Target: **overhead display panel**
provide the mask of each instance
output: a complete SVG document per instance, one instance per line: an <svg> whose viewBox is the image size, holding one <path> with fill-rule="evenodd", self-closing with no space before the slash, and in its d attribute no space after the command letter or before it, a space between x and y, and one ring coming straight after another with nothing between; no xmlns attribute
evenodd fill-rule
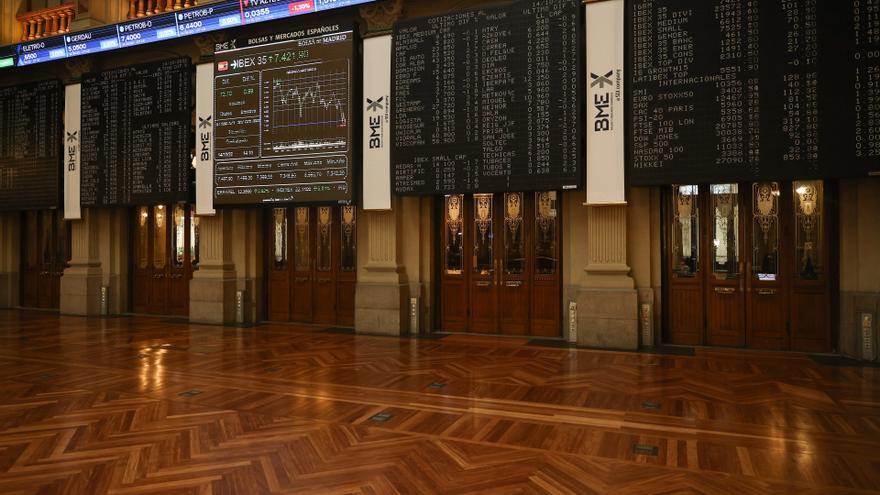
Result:
<svg viewBox="0 0 880 495"><path fill-rule="evenodd" d="M214 171L214 202L215 206L275 203L350 203L353 198L352 74L355 45L353 29L330 25L261 37L233 41L219 45L215 54Z"/></svg>
<svg viewBox="0 0 880 495"><path fill-rule="evenodd" d="M29 65L78 56L97 53L213 31L341 8L373 2L374 0L225 0L206 5L95 28L83 31L25 42L0 48L0 68Z"/></svg>
<svg viewBox="0 0 880 495"><path fill-rule="evenodd" d="M64 97L64 88L60 81L52 80L30 84L0 88L0 211L58 208L60 199L59 186L61 173L62 133L62 117Z"/></svg>
<svg viewBox="0 0 880 495"><path fill-rule="evenodd" d="M147 205L190 201L190 167L192 112L192 66L189 58L179 58L84 75L81 88L81 202L82 206Z"/></svg>
<svg viewBox="0 0 880 495"><path fill-rule="evenodd" d="M629 183L636 185L855 177L880 170L880 111L878 104L880 77L880 11L867 3L826 0L731 2L719 0L634 0L629 3L631 93Z"/></svg>
<svg viewBox="0 0 880 495"><path fill-rule="evenodd" d="M583 169L581 118L583 87L580 52L583 45L582 3L578 0L526 0L502 6L400 22L395 26L393 78L393 189L398 194L423 194L568 189L581 186Z"/></svg>

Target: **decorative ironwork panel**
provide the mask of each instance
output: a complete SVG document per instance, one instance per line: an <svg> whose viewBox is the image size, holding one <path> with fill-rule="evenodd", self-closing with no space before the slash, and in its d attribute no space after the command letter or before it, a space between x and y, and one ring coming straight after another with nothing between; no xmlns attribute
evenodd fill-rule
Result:
<svg viewBox="0 0 880 495"><path fill-rule="evenodd" d="M555 274L557 269L558 259L556 241L558 224L557 195L555 191L535 192L535 273L546 275Z"/></svg>
<svg viewBox="0 0 880 495"><path fill-rule="evenodd" d="M155 206L153 212L154 218L153 267L156 269L163 269L167 264L167 211L164 205Z"/></svg>
<svg viewBox="0 0 880 495"><path fill-rule="evenodd" d="M712 248L712 270L716 278L736 278L739 274L739 215L738 184L712 184L710 190L713 220L712 225L713 229Z"/></svg>
<svg viewBox="0 0 880 495"><path fill-rule="evenodd" d="M823 222L824 207L823 200L823 181L815 180L813 181L793 181L795 225L795 251L796 275L802 280L817 280L822 277L823 269L823 245L824 241Z"/></svg>
<svg viewBox="0 0 880 495"><path fill-rule="evenodd" d="M317 271L326 272L332 271L332 207L318 207L318 222Z"/></svg>
<svg viewBox="0 0 880 495"><path fill-rule="evenodd" d="M463 273L463 211L464 195L459 194L445 196L445 226L444 233L445 255L445 269L447 274L458 275Z"/></svg>
<svg viewBox="0 0 880 495"><path fill-rule="evenodd" d="M357 215L355 206L341 206L341 223L340 270L344 272L357 272Z"/></svg>
<svg viewBox="0 0 880 495"><path fill-rule="evenodd" d="M490 274L494 272L494 263L493 242L494 236L493 213L493 194L475 194L474 197L474 272L482 274Z"/></svg>
<svg viewBox="0 0 880 495"><path fill-rule="evenodd" d="M310 250L309 207L297 207L295 210L295 267L297 271L306 271L310 270L311 263Z"/></svg>
<svg viewBox="0 0 880 495"><path fill-rule="evenodd" d="M671 251L673 272L675 277L682 278L694 278L700 269L700 229L699 224L700 216L699 193L699 185L674 185L673 190L673 201L672 208L674 219L672 224L671 241L672 247Z"/></svg>
<svg viewBox="0 0 880 495"><path fill-rule="evenodd" d="M764 182L762 183L754 183L752 187L752 209L753 213L752 230L752 276L759 281L774 281L778 279L779 271L779 209L780 187L778 182Z"/></svg>

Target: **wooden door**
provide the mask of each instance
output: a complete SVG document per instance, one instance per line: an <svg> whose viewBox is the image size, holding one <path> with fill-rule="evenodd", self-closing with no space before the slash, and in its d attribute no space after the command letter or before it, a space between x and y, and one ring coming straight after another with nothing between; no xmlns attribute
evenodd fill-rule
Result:
<svg viewBox="0 0 880 495"><path fill-rule="evenodd" d="M470 264L469 249L465 247L472 243L471 215L467 213L470 208L470 203L465 201L465 195L461 194L445 195L442 208L441 232L439 236L441 249L438 257L441 261L440 278L440 318L444 331L463 332L468 331L468 320L469 308L468 291Z"/></svg>
<svg viewBox="0 0 880 495"><path fill-rule="evenodd" d="M709 214L705 216L709 223L705 230L710 233L706 250L709 256L709 269L706 274L707 326L707 344L715 346L733 346L737 347L745 345L745 288L744 284L742 254L743 246L739 188L738 184L714 184L709 186Z"/></svg>
<svg viewBox="0 0 880 495"><path fill-rule="evenodd" d="M151 259L150 263L152 275L149 293L148 314L163 315L169 314L168 309L170 282L170 232L168 207L164 205L152 206L152 228Z"/></svg>
<svg viewBox="0 0 880 495"><path fill-rule="evenodd" d="M790 217L790 195L787 188L783 188L779 182L763 182L750 184L750 196L748 200L748 230L745 244L751 247L751 255L746 258L747 294L747 341L750 348L772 350L790 350L788 311L789 303L790 270L781 269L789 264L790 222L783 221Z"/></svg>
<svg viewBox="0 0 880 495"><path fill-rule="evenodd" d="M792 235L791 268L793 273L791 283L791 308L790 312L791 330L791 343L793 350L808 352L827 352L831 350L832 309L831 282L836 273L830 262L829 224L832 216L828 210L827 192L822 181L796 181L791 184L792 196L791 227Z"/></svg>
<svg viewBox="0 0 880 495"><path fill-rule="evenodd" d="M496 195L491 194L474 194L471 203L471 259L470 282L469 286L470 300L470 317L468 326L470 331L478 333L498 333L498 301L499 297L498 284L499 279L498 272L499 261L497 245L498 215Z"/></svg>
<svg viewBox="0 0 880 495"><path fill-rule="evenodd" d="M441 327L446 331L462 331L478 333L556 337L561 334L561 289L559 263L559 235L556 192L524 193L520 191L494 194L448 195L444 198L440 237L441 243L439 285Z"/></svg>
<svg viewBox="0 0 880 495"><path fill-rule="evenodd" d="M314 216L311 207L297 207L293 209L294 215L294 237L293 241L294 249L294 266L290 305L291 309L290 319L294 321L312 323L314 318L313 301L314 264L313 260L314 246Z"/></svg>
<svg viewBox="0 0 880 495"><path fill-rule="evenodd" d="M315 282L312 290L313 300L313 323L332 325L336 323L336 280L338 269L338 251L340 231L336 228L339 219L334 214L334 208L329 206L324 206L313 209L316 218L314 236L315 257L313 278Z"/></svg>
<svg viewBox="0 0 880 495"><path fill-rule="evenodd" d="M39 308L39 285L41 268L40 251L40 216L38 211L28 211L23 214L22 228L21 287L20 303L22 307Z"/></svg>
<svg viewBox="0 0 880 495"><path fill-rule="evenodd" d="M189 282L192 277L192 272L198 263L197 246L193 243L197 242L198 217L193 214L191 208L184 204L176 204L170 207L171 217L169 223L169 261L166 273L168 292L165 314L176 316L189 316Z"/></svg>
<svg viewBox="0 0 880 495"><path fill-rule="evenodd" d="M340 213L339 232L339 249L334 251L339 252L339 259L336 283L336 308L337 324L343 326L353 326L355 313L355 296L357 281L357 208L353 206L343 206L339 208Z"/></svg>
<svg viewBox="0 0 880 495"><path fill-rule="evenodd" d="M748 347L754 349L826 352L830 350L833 321L831 290L836 271L830 266L826 193L822 181L795 181L791 183L765 182L742 185L730 184L674 186L672 192L671 213L667 215L667 342L676 344ZM701 265L700 251L708 255L705 270Z"/></svg>
<svg viewBox="0 0 880 495"><path fill-rule="evenodd" d="M199 221L190 206L183 204L142 206L135 209L132 257L132 309L134 313L176 316L187 316L189 312L189 284L194 270L198 268Z"/></svg>
<svg viewBox="0 0 880 495"><path fill-rule="evenodd" d="M291 316L291 287L293 267L290 261L289 238L289 219L290 211L286 208L275 208L268 211L268 217L266 221L268 228L266 245L268 249L267 256L268 263L267 270L267 316L270 321L288 321Z"/></svg>
<svg viewBox="0 0 880 495"><path fill-rule="evenodd" d="M498 290L499 305L498 322L500 333L511 335L528 335L530 328L529 318L531 309L530 300L534 267L532 261L534 257L533 248L534 203L530 201L526 204L524 192L510 192L497 195L501 201L498 215L501 221L497 223L499 232L496 237L497 251L499 253Z"/></svg>
<svg viewBox="0 0 880 495"><path fill-rule="evenodd" d="M266 243L268 247L267 260L267 317L272 321L288 321L349 326L354 325L354 301L357 278L357 215L355 206L329 207L314 207L274 208L267 213Z"/></svg>
<svg viewBox="0 0 880 495"><path fill-rule="evenodd" d="M703 263L702 259L704 230L702 196L700 187L696 185L677 185L672 187L671 206L666 228L667 244L667 287L669 314L668 319L668 342L677 345L703 345L705 322L705 315Z"/></svg>
<svg viewBox="0 0 880 495"><path fill-rule="evenodd" d="M44 309L58 309L60 301L60 280L69 261L70 245L70 235L67 222L63 220L63 214L56 210L26 211L23 216L22 234L21 291L21 306Z"/></svg>
<svg viewBox="0 0 880 495"><path fill-rule="evenodd" d="M530 257L532 270L531 325L531 335L543 337L557 337L561 335L561 283L559 204L557 192L553 191L534 192L534 205L529 211L534 211L533 224L529 230L535 236L527 244L532 251Z"/></svg>
<svg viewBox="0 0 880 495"><path fill-rule="evenodd" d="M149 296L153 278L151 253L152 235L151 208L147 206L136 207L133 232L132 263L132 312L140 314L146 314L151 312Z"/></svg>

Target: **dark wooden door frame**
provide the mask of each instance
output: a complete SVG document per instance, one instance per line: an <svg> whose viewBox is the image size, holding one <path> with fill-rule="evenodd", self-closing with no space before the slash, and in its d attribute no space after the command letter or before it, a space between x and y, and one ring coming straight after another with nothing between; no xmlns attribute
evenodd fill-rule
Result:
<svg viewBox="0 0 880 495"><path fill-rule="evenodd" d="M837 254L839 235L837 195L837 182L825 180L823 184L823 199L824 209L822 213L824 274L820 282L798 281L794 273L794 201L792 190L795 181L779 181L781 194L779 202L779 280L774 283L756 281L752 275L752 244L753 200L752 183L740 183L741 218L740 222L742 279L745 292L743 305L745 341L741 347L762 350L774 350L820 352L831 352L835 350L838 336L838 298L839 272ZM829 307L826 336L818 346L814 340L806 345L800 345L796 342L798 329L791 323L798 309L791 300L798 284L810 286L820 286ZM671 273L671 250L673 219L671 187L665 185L661 190L661 216L663 224L661 231L662 308L663 316L659 335L663 343L675 343L671 330L672 307L670 291L676 284ZM699 185L700 220L700 270L695 283L703 288L703 323L700 342L678 342L685 345L710 345L708 337L708 280L711 275L711 221L709 185ZM758 343L755 333L756 298L781 295L779 304L783 304L786 324L784 345L778 346Z"/></svg>
<svg viewBox="0 0 880 495"><path fill-rule="evenodd" d="M553 276L538 276L535 237L536 192L520 192L522 221L519 227L522 236L525 261L522 275L507 274L504 267L505 259L504 242L508 227L505 220L505 192L499 192L492 196L493 273L489 275L476 275L473 269L476 230L474 194L465 194L461 202L462 274L446 274L446 243L448 226L446 216L446 196L440 196L435 200L437 233L435 244L434 268L435 278L434 304L437 309L434 313L434 326L442 331L555 338L562 338L562 280L563 266L561 241L563 224L561 194L556 193L556 219L554 237L555 242L556 270ZM494 317L491 329L485 325L489 320L485 318L478 321L481 326L474 327L473 311L475 290L493 291L486 297L494 297L495 310L490 312ZM546 290L548 281L556 295L552 322L536 320L535 300L540 290ZM503 318L502 313L510 309L504 294L526 289L525 315ZM447 299L454 297L456 306L444 305L444 294ZM511 325L513 321L525 320L524 325ZM453 317L451 311L465 314Z"/></svg>

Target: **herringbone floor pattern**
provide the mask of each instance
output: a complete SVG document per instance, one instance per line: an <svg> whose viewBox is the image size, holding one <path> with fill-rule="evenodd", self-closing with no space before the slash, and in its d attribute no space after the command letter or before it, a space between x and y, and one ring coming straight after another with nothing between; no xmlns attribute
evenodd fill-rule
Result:
<svg viewBox="0 0 880 495"><path fill-rule="evenodd" d="M15 311L0 311L0 493L7 494L544 494L841 494L880 493L880 373L878 369L820 366L803 355L704 350L691 357L541 348L525 345L525 340L451 336L439 341L346 335L303 326L263 325L248 329L201 326L151 318L84 319Z"/></svg>

